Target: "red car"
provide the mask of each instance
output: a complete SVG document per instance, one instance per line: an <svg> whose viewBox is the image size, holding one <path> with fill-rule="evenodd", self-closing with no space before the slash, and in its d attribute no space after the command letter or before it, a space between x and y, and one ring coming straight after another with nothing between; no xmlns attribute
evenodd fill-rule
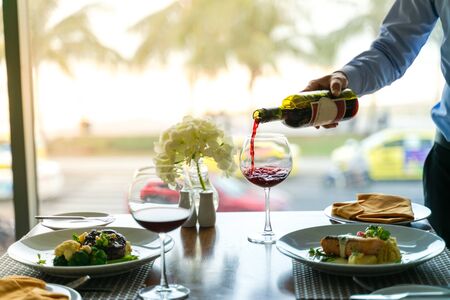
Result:
<svg viewBox="0 0 450 300"><path fill-rule="evenodd" d="M245 181L235 178L213 177L211 180L219 195L219 203L218 212L247 211L264 211L265 205L263 188L258 188ZM168 188L166 184L162 182L150 182L141 190L140 195L141 199L145 200L149 197L155 197L160 198L161 203L177 203L179 198L179 192ZM280 190L271 191L271 210L284 210L288 208L288 196Z"/></svg>
<svg viewBox="0 0 450 300"><path fill-rule="evenodd" d="M157 202L164 203L177 203L179 198L179 192L175 190L168 188L167 184L161 181L153 181L148 183L141 189L140 194L140 198L145 201L150 198L154 198L161 199Z"/></svg>
<svg viewBox="0 0 450 300"><path fill-rule="evenodd" d="M243 211L264 211L265 207L264 192L262 188L255 186L249 182L232 177L227 178L223 177L213 177L213 183L219 194L219 204L218 211L222 212ZM271 202L271 210L284 210L288 209L288 195L279 190L273 190L271 193L270 204Z"/></svg>

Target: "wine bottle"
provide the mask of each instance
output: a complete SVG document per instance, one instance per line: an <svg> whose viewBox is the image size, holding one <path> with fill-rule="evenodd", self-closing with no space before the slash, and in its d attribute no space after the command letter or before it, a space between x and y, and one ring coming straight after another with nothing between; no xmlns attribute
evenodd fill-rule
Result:
<svg viewBox="0 0 450 300"><path fill-rule="evenodd" d="M300 127L319 126L331 124L350 119L356 115L359 106L357 96L354 92L349 89L344 89L338 97L333 97L330 91L326 90L303 92L286 97L282 102L281 107L269 108L265 108L257 109L253 114L253 119L259 123L264 123L274 121L281 121L287 126L296 128Z"/></svg>

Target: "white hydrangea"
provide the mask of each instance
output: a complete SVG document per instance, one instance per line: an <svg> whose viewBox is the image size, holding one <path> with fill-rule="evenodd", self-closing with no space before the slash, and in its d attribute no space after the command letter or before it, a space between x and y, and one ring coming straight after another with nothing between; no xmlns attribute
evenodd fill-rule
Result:
<svg viewBox="0 0 450 300"><path fill-rule="evenodd" d="M174 125L162 133L159 140L155 145L155 153L154 162L159 176L166 182L171 184L175 183L178 176L179 165L185 163L188 165L193 161L198 164L199 160L203 157L211 157L217 164L218 168L228 175L232 174L236 167L233 157L235 151L231 137L228 136L212 122L208 120L185 116L181 122Z"/></svg>

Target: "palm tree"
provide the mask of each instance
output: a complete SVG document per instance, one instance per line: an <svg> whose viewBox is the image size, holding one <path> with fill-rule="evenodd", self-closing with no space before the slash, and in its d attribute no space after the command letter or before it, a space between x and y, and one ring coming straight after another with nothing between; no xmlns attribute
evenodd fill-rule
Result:
<svg viewBox="0 0 450 300"><path fill-rule="evenodd" d="M341 48L352 38L361 34L365 34L372 38L375 38L379 31L381 23L394 0L384 0L382 1L366 1L362 4L367 4L364 12L353 17L339 28L324 35L320 35L315 33L308 34L308 39L312 46L310 51L305 56L316 63L316 64L329 67L334 64ZM349 5L349 10L361 3L349 1L347 4Z"/></svg>
<svg viewBox="0 0 450 300"><path fill-rule="evenodd" d="M72 14L68 15L53 23L50 22L58 4L58 0L47 0L43 1L28 1L28 18L31 42L30 42L33 70L35 75L39 73L40 66L44 62L57 64L67 75L72 75L71 64L74 60L89 60L99 64L114 67L124 63L125 61L119 53L112 49L102 44L92 31L89 22L89 14L92 10L101 7L93 4L85 6ZM0 62L4 60L5 56L4 49L3 22L0 22ZM39 109L37 109L36 120L40 123ZM0 9L0 17L3 21L3 11ZM45 134L40 130L43 139L45 140ZM39 77L34 75L36 82Z"/></svg>
<svg viewBox="0 0 450 300"><path fill-rule="evenodd" d="M33 67L38 70L42 62L48 62L57 64L66 74L72 75L70 61L74 59L83 60L90 60L96 63L108 66L116 66L125 62L122 56L116 51L102 44L92 31L90 27L89 18L89 12L101 6L93 4L86 5L74 13L64 17L55 23L49 22L58 6L58 0L47 0L43 1L27 1L28 7L29 26L32 51L31 51ZM0 61L4 60L4 49L3 22L0 22ZM3 11L0 9L0 19L3 20Z"/></svg>
<svg viewBox="0 0 450 300"><path fill-rule="evenodd" d="M242 65L249 71L248 89L251 90L257 77L267 68L276 69L277 65L277 58L284 53L299 53L298 49L290 38L295 35L295 23L287 17L286 11L280 3L272 0L233 0L221 1L199 0L176 1L160 11L145 17L132 26L130 30L141 35L142 41L137 50L133 59L134 65L142 68L148 63L153 60L160 63L166 63L171 53L179 53L184 55L186 67L192 85L200 75L213 76L225 69L234 61ZM285 30L282 34L278 29Z"/></svg>
<svg viewBox="0 0 450 300"><path fill-rule="evenodd" d="M100 7L96 5L88 5L52 24L49 22L58 4L58 0L48 0L44 1L28 1L31 44L32 48L32 57L34 66L38 68L43 61L57 64L66 74L71 74L71 69L70 62L72 59L85 60L90 60L96 63L112 66L123 62L123 59L119 53L112 49L102 44L92 31L89 22L89 13L94 9Z"/></svg>
<svg viewBox="0 0 450 300"><path fill-rule="evenodd" d="M93 4L85 6L71 14L64 17L54 22L50 22L55 11L58 7L58 0L46 0L44 1L28 1L28 18L29 22L31 55L34 75L38 75L41 66L43 62L56 64L62 71L69 75L72 75L72 64L78 60L91 61L103 65L111 67L115 67L125 62L121 55L116 51L104 45L95 35L91 29L89 21L89 13L94 10L101 7ZM39 110L38 99L36 99L37 112L36 117L38 125L41 121ZM38 126L41 137L45 141L45 135L40 125ZM37 81L40 76L34 76L35 83L34 88L38 86Z"/></svg>

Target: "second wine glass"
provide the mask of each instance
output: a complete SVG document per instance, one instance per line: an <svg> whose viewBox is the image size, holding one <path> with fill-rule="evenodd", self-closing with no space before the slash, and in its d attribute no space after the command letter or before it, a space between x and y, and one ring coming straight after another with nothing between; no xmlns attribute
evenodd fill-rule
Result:
<svg viewBox="0 0 450 300"><path fill-rule="evenodd" d="M240 167L241 171L247 180L256 185L264 188L265 194L265 222L264 231L248 236L248 240L253 243L270 244L275 243L276 237L272 229L270 217L270 188L278 184L287 178L292 168L292 158L289 144L285 136L281 134L273 134L261 133L254 136L248 136L245 140L240 155Z"/></svg>
<svg viewBox="0 0 450 300"><path fill-rule="evenodd" d="M189 295L190 290L182 285L178 284L169 284L166 275L165 252L165 244L168 239L167 233L181 226L193 213L193 204L191 203L189 210L178 206L179 195L179 191L174 190L175 186L171 187L162 180L164 174L157 174L155 167L140 168L135 174L129 189L128 198L128 203L131 214L138 224L145 228L158 234L160 239L161 255L161 277L159 285L144 288L140 290L139 296L144 299L184 299Z"/></svg>

